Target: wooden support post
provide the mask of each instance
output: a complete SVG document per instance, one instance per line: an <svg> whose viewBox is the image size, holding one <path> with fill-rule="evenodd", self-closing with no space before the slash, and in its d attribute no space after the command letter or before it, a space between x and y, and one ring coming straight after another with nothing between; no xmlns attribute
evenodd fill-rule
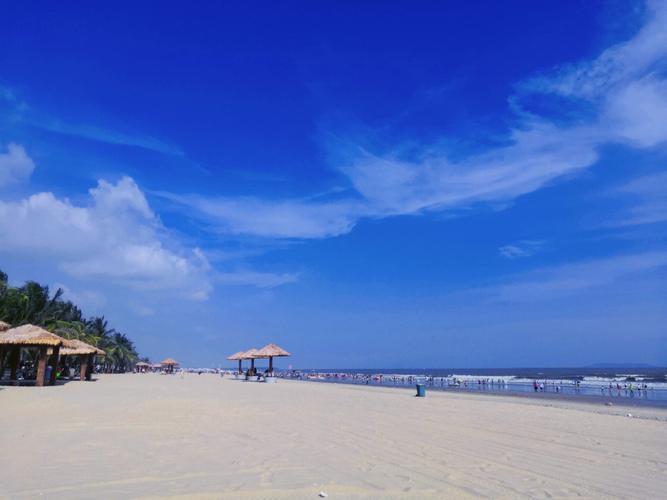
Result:
<svg viewBox="0 0 667 500"><path fill-rule="evenodd" d="M17 370L20 357L20 347L13 347L10 352L10 356L9 359L11 372L10 377L11 380L17 380Z"/></svg>
<svg viewBox="0 0 667 500"><path fill-rule="evenodd" d="M39 346L38 359L36 378L36 386L40 386L40 387L45 385L45 377L47 361L48 357L47 352L47 346Z"/></svg>
<svg viewBox="0 0 667 500"><path fill-rule="evenodd" d="M0 380L2 379L4 375L5 363L6 350L4 346L0 346Z"/></svg>
<svg viewBox="0 0 667 500"><path fill-rule="evenodd" d="M51 372L49 382L50 385L54 385L56 380L56 375L58 366L59 358L59 354L60 346L53 347L53 353L49 363L51 367Z"/></svg>
<svg viewBox="0 0 667 500"><path fill-rule="evenodd" d="M238 362L238 373L241 374L243 373L242 368L242 360L239 359Z"/></svg>
<svg viewBox="0 0 667 500"><path fill-rule="evenodd" d="M273 357L269 357L269 369L268 371L269 373L273 373Z"/></svg>
<svg viewBox="0 0 667 500"><path fill-rule="evenodd" d="M79 356L80 362L80 379L81 381L85 381L88 368L88 356L86 355L81 355Z"/></svg>
<svg viewBox="0 0 667 500"><path fill-rule="evenodd" d="M87 370L85 375L85 379L88 381L92 380L92 375L94 364L94 354L90 354L87 356L88 360L87 365L88 363Z"/></svg>
<svg viewBox="0 0 667 500"><path fill-rule="evenodd" d="M63 356L62 361L62 372L61 370L62 375L61 378L69 380L70 379L69 374L69 356Z"/></svg>

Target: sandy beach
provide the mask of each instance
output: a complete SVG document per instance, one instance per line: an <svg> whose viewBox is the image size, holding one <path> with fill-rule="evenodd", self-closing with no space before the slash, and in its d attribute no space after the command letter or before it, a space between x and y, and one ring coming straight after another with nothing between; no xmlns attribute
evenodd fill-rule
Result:
<svg viewBox="0 0 667 500"><path fill-rule="evenodd" d="M158 374L99 376L96 382L73 382L50 388L8 387L0 388L0 422L2 451L0 458L0 495L4 498L276 498L280 499L317 498L321 490L331 498L595 497L660 498L667 489L667 410L611 406L468 394L430 393L423 399L413 397L411 390L280 381L276 384L245 383L208 375L162 376Z"/></svg>

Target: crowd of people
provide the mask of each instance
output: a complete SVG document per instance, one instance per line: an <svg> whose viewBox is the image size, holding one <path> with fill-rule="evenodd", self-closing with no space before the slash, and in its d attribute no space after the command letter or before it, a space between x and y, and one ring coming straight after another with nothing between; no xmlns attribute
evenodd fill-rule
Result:
<svg viewBox="0 0 667 500"><path fill-rule="evenodd" d="M577 379L534 379L533 381L508 377L503 378L489 377L459 376L442 376L403 374L377 374L356 372L310 372L293 370L281 372L278 376L290 379L370 385L408 386L420 383L432 388L472 390L477 390L491 392L530 392L531 385L533 393L548 393L578 395L598 395L636 397L648 397L656 394L659 390L646 383L639 383L631 381L616 381L603 384Z"/></svg>

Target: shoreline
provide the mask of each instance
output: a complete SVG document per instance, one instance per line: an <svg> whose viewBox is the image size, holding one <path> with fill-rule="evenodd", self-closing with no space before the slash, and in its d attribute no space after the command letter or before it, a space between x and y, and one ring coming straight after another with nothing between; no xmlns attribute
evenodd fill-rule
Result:
<svg viewBox="0 0 667 500"><path fill-rule="evenodd" d="M463 400L468 399L481 402L485 401L521 405L584 411L599 414L627 417L628 410L630 410L633 418L646 419L667 422L667 406L615 404L608 406L593 397L581 396L565 397L549 394L496 393L477 391L439 390L427 391L426 398L443 396ZM363 391L368 390L393 392L397 390L401 391L410 397L415 397L415 389L407 387L399 387L375 385L350 384L320 381L315 384L347 387ZM314 381L296 380L284 380L290 383L309 384Z"/></svg>
<svg viewBox="0 0 667 500"><path fill-rule="evenodd" d="M667 401L636 398L627 396L577 395L547 392L529 392L476 389L467 389L440 387L427 387L427 395L433 393L440 393L502 397L526 399L540 399L550 401L563 401L604 406L607 401L618 407L637 408L646 407L667 410ZM289 379L281 379L281 380L296 382L338 385L373 388L396 389L415 391L414 386L370 383L366 384L351 382L344 382L325 380L311 380Z"/></svg>

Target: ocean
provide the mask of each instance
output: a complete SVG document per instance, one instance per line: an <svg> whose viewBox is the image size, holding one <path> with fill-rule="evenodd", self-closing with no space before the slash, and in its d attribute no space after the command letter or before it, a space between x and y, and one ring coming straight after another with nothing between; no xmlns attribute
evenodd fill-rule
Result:
<svg viewBox="0 0 667 500"><path fill-rule="evenodd" d="M656 406L667 406L667 367L615 367L551 368L420 369L313 369L286 371L280 374L284 377L319 382L385 386L390 387L408 387L422 382L431 390L497 393L540 397L573 398L587 398L596 401L618 401L627 404L644 404Z"/></svg>

